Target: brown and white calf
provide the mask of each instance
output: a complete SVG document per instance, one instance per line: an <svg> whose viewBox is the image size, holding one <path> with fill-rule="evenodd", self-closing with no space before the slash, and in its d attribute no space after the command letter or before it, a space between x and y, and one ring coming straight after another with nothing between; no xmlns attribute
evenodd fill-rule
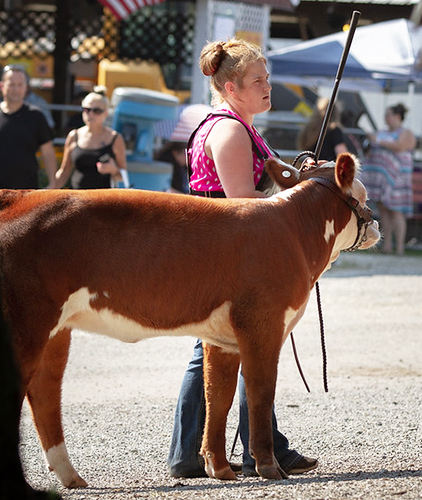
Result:
<svg viewBox="0 0 422 500"><path fill-rule="evenodd" d="M0 191L0 242L5 310L12 329L17 358L22 376L22 398L27 395L49 467L67 487L78 487L87 485L70 464L65 445L61 421L61 386L73 328L134 342L156 336L191 336L205 339L206 355L204 368L207 404L207 421L201 450L209 477L234 479L225 455L225 424L236 386L239 361L243 368L250 413L250 451L255 458L258 473L265 478L280 478L282 474L273 455L271 417L280 348L302 315L312 287L341 251L358 241L367 249L379 240L377 223L358 225L358 217L365 211L366 190L355 177L357 168L353 156L344 154L333 164L302 172L270 160L267 169L280 186L287 189L267 199L231 199L219 200L136 190L73 190Z"/></svg>

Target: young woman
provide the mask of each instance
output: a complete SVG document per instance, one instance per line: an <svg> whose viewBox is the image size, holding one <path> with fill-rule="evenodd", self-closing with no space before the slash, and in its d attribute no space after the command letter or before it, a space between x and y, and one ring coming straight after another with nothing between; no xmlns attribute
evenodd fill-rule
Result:
<svg viewBox="0 0 422 500"><path fill-rule="evenodd" d="M371 146L363 165L362 178L367 188L369 199L376 203L379 211L381 228L383 232L383 244L382 253L393 253L393 243L395 243L395 250L397 255L403 255L407 226L406 215L412 212L412 169L413 165L412 152L416 145L416 139L412 132L402 126L407 110L402 103L386 108L385 117L387 129L369 135Z"/></svg>
<svg viewBox="0 0 422 500"><path fill-rule="evenodd" d="M60 169L56 173L56 184L58 188L63 187L71 176L71 188L76 189L110 188L112 179L120 179L120 170L126 169L126 163L125 146L123 136L105 125L109 104L103 88L97 87L82 100L82 115L85 125L80 128L72 130L68 133L65 143L63 158Z"/></svg>
<svg viewBox="0 0 422 500"><path fill-rule="evenodd" d="M211 42L203 48L200 59L200 67L205 76L211 76L212 103L215 108L214 112L196 132L190 151L191 166L190 188L192 194L209 197L266 197L257 187L263 175L264 161L259 151L271 156L271 151L253 125L254 116L271 108L271 88L265 58L258 47L240 40L233 39L226 42ZM173 477L197 477L206 476L199 452L205 419L202 342L198 340L184 378L176 410L174 428L168 462L170 473ZM277 431L276 419L273 413L274 447L275 455L282 469L289 474L301 473L317 468L317 460L305 457L290 449L287 438ZM240 402L240 436L244 448L242 470L245 475L256 475L255 462L248 451L249 434L247 401L243 377L239 380Z"/></svg>

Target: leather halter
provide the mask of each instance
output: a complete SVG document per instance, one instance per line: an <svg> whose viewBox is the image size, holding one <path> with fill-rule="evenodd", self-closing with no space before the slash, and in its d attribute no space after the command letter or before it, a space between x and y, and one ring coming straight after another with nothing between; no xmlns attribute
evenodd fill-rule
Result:
<svg viewBox="0 0 422 500"><path fill-rule="evenodd" d="M357 219L358 229L357 236L353 245L343 251L354 251L360 248L363 243L367 241L367 231L369 226L374 223L372 216L372 211L367 207L362 207L357 199L351 196L343 193L333 181L325 178L313 177L307 179L318 183L328 188L345 202L355 215Z"/></svg>

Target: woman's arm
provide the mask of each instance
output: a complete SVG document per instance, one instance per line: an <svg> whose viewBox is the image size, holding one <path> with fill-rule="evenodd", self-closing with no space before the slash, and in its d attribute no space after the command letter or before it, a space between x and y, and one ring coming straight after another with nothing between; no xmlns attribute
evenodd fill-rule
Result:
<svg viewBox="0 0 422 500"><path fill-rule="evenodd" d="M113 144L113 151L115 155L115 159L116 165L119 170L119 171L123 169L126 170L127 166L125 144L123 137L119 132Z"/></svg>
<svg viewBox="0 0 422 500"><path fill-rule="evenodd" d="M376 142L379 146L389 150L393 152L398 153L409 150L413 150L416 146L416 139L412 132L407 129L403 129L399 136L397 140L393 141L385 141L381 140Z"/></svg>
<svg viewBox="0 0 422 500"><path fill-rule="evenodd" d="M73 149L75 143L77 131L74 129L69 132L66 138L61 166L55 175L56 181L56 188L60 189L65 185L69 178L72 172L73 168L71 157L71 153Z"/></svg>
<svg viewBox="0 0 422 500"><path fill-rule="evenodd" d="M208 156L213 159L216 165L217 174L220 180L225 193L228 198L249 197L249 198L260 197L266 197L265 194L255 189L253 168L253 158L251 140L243 124L234 120L228 119L222 119L214 125L205 142L205 149Z"/></svg>

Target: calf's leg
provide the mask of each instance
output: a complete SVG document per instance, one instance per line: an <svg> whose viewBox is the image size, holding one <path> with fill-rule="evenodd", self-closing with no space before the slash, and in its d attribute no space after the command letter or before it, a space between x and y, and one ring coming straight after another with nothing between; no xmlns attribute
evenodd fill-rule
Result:
<svg viewBox="0 0 422 500"><path fill-rule="evenodd" d="M221 348L204 343L204 383L206 403L206 418L201 453L205 461L205 470L210 478L230 480L237 479L227 460L225 447L226 443L225 439L227 416L233 401L237 383L237 378L239 367L239 355L224 352Z"/></svg>
<svg viewBox="0 0 422 500"><path fill-rule="evenodd" d="M27 397L32 410L34 421L37 428L40 440L45 453L48 464L50 470L55 472L63 485L70 488L84 487L88 484L81 478L70 463L64 439L61 415L61 390L64 371L67 363L71 336L69 330L63 330L47 342L41 361L29 384Z"/></svg>
<svg viewBox="0 0 422 500"><path fill-rule="evenodd" d="M272 409L274 401L278 362L280 347L280 341L272 341L269 336L255 335L255 342L244 341L247 336L238 339L242 362L242 370L245 382L249 411L249 443L250 453L256 461L256 470L261 477L269 479L276 479L287 478L286 474L280 467L274 455L272 424ZM257 342L258 338L262 342Z"/></svg>

